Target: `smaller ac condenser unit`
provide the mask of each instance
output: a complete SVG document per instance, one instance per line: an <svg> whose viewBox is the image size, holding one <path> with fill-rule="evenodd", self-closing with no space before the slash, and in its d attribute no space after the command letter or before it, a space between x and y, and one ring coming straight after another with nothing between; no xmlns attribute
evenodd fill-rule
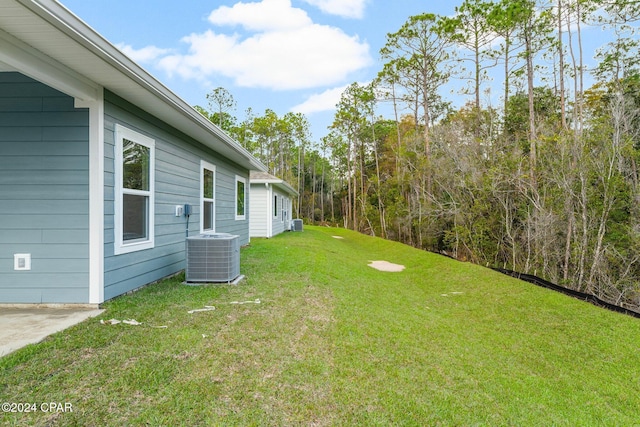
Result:
<svg viewBox="0 0 640 427"><path fill-rule="evenodd" d="M240 253L239 236L226 233L213 233L209 234L201 234L197 236L188 237L186 243L186 282L191 283L226 282L228 283L236 279L240 274Z"/></svg>
<svg viewBox="0 0 640 427"><path fill-rule="evenodd" d="M303 231L303 223L302 219L293 219L292 224L292 231Z"/></svg>

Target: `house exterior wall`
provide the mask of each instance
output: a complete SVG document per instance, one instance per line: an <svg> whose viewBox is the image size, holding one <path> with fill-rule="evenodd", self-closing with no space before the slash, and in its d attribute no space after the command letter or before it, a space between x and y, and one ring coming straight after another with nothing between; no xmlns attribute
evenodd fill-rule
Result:
<svg viewBox="0 0 640 427"><path fill-rule="evenodd" d="M273 207L269 213L269 217L272 222L272 235L276 235L282 233L285 229L285 220L283 217L283 203L287 205L287 209L289 204L288 194L280 190L274 186L273 191L272 200L276 194L278 198L277 212L277 216L273 216ZM287 215L290 215L290 209L289 209Z"/></svg>
<svg viewBox="0 0 640 427"><path fill-rule="evenodd" d="M89 298L89 156L89 120L88 109L74 109L74 99L45 85L16 72L0 72L0 303L87 303ZM31 254L31 269L26 271L14 271L14 254Z"/></svg>
<svg viewBox="0 0 640 427"><path fill-rule="evenodd" d="M0 303L88 303L90 299L89 218L89 111L85 108L75 108L73 98L19 73L0 71ZM215 166L215 230L239 235L241 245L249 243L249 220L251 213L249 198L249 172L107 91L105 95L104 136L104 300L109 299L184 269L187 218L175 216L175 205L192 205L192 214L188 220L189 236L200 232L201 159ZM115 124L127 127L155 140L155 220L153 248L117 255L114 250L115 200ZM246 182L245 220L236 220L236 178L243 178ZM31 254L31 270L15 271L13 254Z"/></svg>
<svg viewBox="0 0 640 427"><path fill-rule="evenodd" d="M104 243L105 265L105 300L177 272L185 268L185 242L187 226L187 217L175 217L175 205L191 204L192 214L189 219L188 233L193 236L200 232L200 200L201 159L215 166L215 231L239 235L241 246L249 243L249 220L251 212L249 198L249 172L206 148L115 95L105 92L105 236ZM152 138L155 142L155 239L153 248L118 255L114 253L115 191L115 131L116 123ZM246 220L236 220L236 176L246 179Z"/></svg>
<svg viewBox="0 0 640 427"><path fill-rule="evenodd" d="M265 237L269 238L281 233L289 229L292 203L291 195L272 184L256 183L251 185L251 207L252 209L250 227L252 237ZM277 196L277 215L274 215L274 210L275 196ZM286 217L283 218L283 205L286 209Z"/></svg>
<svg viewBox="0 0 640 427"><path fill-rule="evenodd" d="M250 226L250 233L252 237L270 237L268 225L268 216L265 214L270 211L269 202L271 195L271 186L268 187L263 184L251 184L250 205L251 205Z"/></svg>

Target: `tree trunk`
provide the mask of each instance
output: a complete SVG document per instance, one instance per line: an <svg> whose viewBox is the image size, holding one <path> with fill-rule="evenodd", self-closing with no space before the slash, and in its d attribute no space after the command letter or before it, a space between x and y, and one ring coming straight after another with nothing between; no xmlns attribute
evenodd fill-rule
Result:
<svg viewBox="0 0 640 427"><path fill-rule="evenodd" d="M584 171L581 168L580 173L580 187L581 185L580 198L581 217L582 225L582 235L579 261L578 268L578 282L577 280L578 289L582 289L584 284L585 269L586 257L588 249L588 239L589 235L588 231L589 227L588 216L587 181Z"/></svg>
<svg viewBox="0 0 640 427"><path fill-rule="evenodd" d="M567 129L566 114L565 98L564 65L564 58L563 43L562 36L563 38L562 24L562 0L558 0L557 5L557 9L558 18L557 16L558 30L558 45L559 67L559 84L561 115L561 124L563 129Z"/></svg>
<svg viewBox="0 0 640 427"><path fill-rule="evenodd" d="M322 167L321 188L320 194L321 196L320 202L321 204L321 222L323 223L325 222L324 201L325 198L324 194L325 182L325 162L323 158Z"/></svg>
<svg viewBox="0 0 640 427"><path fill-rule="evenodd" d="M315 210L316 188L316 175L315 160L312 164L312 179L311 200L311 210L310 215L312 223L315 223Z"/></svg>
<svg viewBox="0 0 640 427"><path fill-rule="evenodd" d="M530 181L533 189L537 188L536 179L537 151L535 120L534 87L534 68L533 64L532 37L531 30L527 28L526 41L526 66L527 76L528 98L529 126L529 142L530 150L529 154L530 170Z"/></svg>

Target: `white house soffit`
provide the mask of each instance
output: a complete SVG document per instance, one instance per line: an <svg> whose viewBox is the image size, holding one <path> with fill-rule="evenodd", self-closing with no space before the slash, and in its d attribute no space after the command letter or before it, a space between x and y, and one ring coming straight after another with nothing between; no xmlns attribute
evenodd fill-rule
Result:
<svg viewBox="0 0 640 427"><path fill-rule="evenodd" d="M11 66L0 61L0 72L13 72L18 71L18 70Z"/></svg>
<svg viewBox="0 0 640 427"><path fill-rule="evenodd" d="M59 63L4 31L0 28L0 64L0 69L18 71L34 79L44 83L70 96L87 101L98 99L100 87L91 82L81 75Z"/></svg>

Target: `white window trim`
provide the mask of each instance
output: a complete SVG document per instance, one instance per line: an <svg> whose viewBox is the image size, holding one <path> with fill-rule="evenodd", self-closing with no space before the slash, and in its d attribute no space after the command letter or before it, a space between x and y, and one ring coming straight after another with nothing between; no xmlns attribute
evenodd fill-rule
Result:
<svg viewBox="0 0 640 427"><path fill-rule="evenodd" d="M245 220L247 215L247 207L248 191L247 180L240 176L236 175L234 183L234 192L235 196L234 201L234 206L235 220ZM238 182L242 182L244 185L244 215L238 215L238 204L237 206L238 198Z"/></svg>
<svg viewBox="0 0 640 427"><path fill-rule="evenodd" d="M201 160L200 173L200 233L211 232L215 232L216 226L216 166L208 162ZM204 171L205 169L209 170L213 172L213 198L209 199L204 197ZM213 208L212 229L208 230L204 229L204 201L211 201L213 204Z"/></svg>
<svg viewBox="0 0 640 427"><path fill-rule="evenodd" d="M155 140L149 137L118 124L115 124L115 191L114 254L118 255L141 250L149 249L154 247L155 224ZM150 157L149 161L150 165L149 178L150 182L149 191L123 189L123 169L122 165L123 159L123 138L147 147L150 149ZM148 226L149 239L142 241L137 241L126 243L123 240L123 198L124 194L144 195L149 197Z"/></svg>

